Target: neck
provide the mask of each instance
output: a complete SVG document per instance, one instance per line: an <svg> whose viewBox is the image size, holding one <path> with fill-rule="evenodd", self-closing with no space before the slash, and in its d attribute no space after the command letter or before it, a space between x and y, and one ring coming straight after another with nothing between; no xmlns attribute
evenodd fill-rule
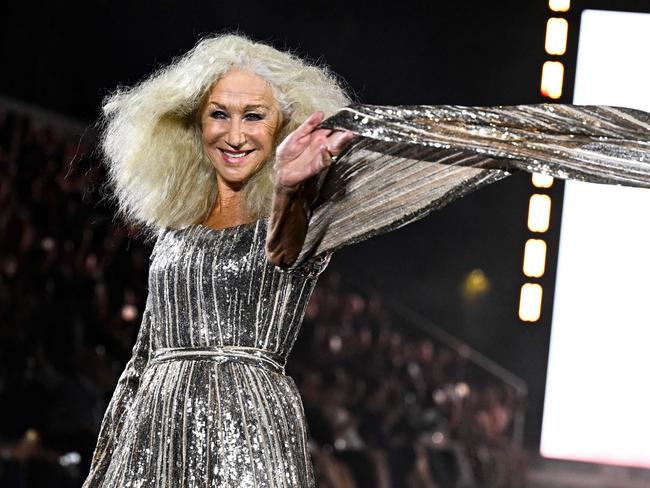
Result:
<svg viewBox="0 0 650 488"><path fill-rule="evenodd" d="M218 197L214 207L206 220L205 225L216 228L229 227L241 224L246 223L250 220L245 211L243 195L243 185L238 185L237 187L233 187L217 178Z"/></svg>

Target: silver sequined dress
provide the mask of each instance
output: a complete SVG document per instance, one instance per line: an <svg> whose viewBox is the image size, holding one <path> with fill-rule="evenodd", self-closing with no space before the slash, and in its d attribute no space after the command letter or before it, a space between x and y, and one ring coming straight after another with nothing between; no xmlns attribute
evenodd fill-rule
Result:
<svg viewBox="0 0 650 488"><path fill-rule="evenodd" d="M151 257L147 306L133 356L120 380L105 419L91 473L86 486L135 487L307 487L314 486L302 405L294 381L283 373L283 365L297 335L306 306L318 275L327 264L329 255L290 271L284 271L267 262L265 254L266 219L252 223L218 230L196 225L180 230L166 230L158 238Z"/></svg>
<svg viewBox="0 0 650 488"><path fill-rule="evenodd" d="M290 270L281 270L268 262L265 255L266 219L218 231L198 225L161 230L151 258L147 305L135 347L105 415L85 488L104 487L215 487L302 488L314 486L301 401L293 381L283 374L283 365L297 335L305 308L318 276L338 248L405 225L477 188L502 178L517 169L541 172L562 178L650 187L650 117L646 113L627 109L555 105L479 108L457 107L378 107L357 105L343 110L323 124L327 127L354 130L358 136L322 181L300 257Z"/></svg>

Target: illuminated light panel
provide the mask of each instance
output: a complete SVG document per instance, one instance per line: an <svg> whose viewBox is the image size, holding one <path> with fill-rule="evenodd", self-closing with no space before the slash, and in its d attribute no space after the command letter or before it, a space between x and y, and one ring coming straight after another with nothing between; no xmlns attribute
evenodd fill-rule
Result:
<svg viewBox="0 0 650 488"><path fill-rule="evenodd" d="M549 0L549 8L554 11L559 12L565 12L569 10L570 8L570 0Z"/></svg>
<svg viewBox="0 0 650 488"><path fill-rule="evenodd" d="M532 183L535 187L542 188L550 188L554 182L554 178L550 176L539 173L533 173L532 178Z"/></svg>
<svg viewBox="0 0 650 488"><path fill-rule="evenodd" d="M534 277L538 278L544 275L545 267L547 246L545 241L541 239L528 239L525 245L524 255L523 270L524 274L529 277Z"/></svg>
<svg viewBox="0 0 650 488"><path fill-rule="evenodd" d="M545 49L548 54L555 55L563 55L566 51L568 31L568 21L562 18L549 18L547 24L545 43Z"/></svg>
<svg viewBox="0 0 650 488"><path fill-rule="evenodd" d="M528 224L529 230L533 232L545 232L549 229L551 206L551 200L548 195L538 194L533 194L530 199L529 203Z"/></svg>
<svg viewBox="0 0 650 488"><path fill-rule="evenodd" d="M519 308L519 317L522 321L529 322L535 322L540 319L541 311L542 297L543 291L540 284L527 283L522 286L521 290Z"/></svg>
<svg viewBox="0 0 650 488"><path fill-rule="evenodd" d="M592 184L571 180L564 189L557 270L553 303L551 333L540 453L547 458L650 468L650 421L650 390L647 386L647 373L650 369L650 326L650 261L647 256L650 245L650 193L645 189ZM583 10L581 17L573 103L580 105L610 105L650 111L650 65L647 60L650 43L650 13L619 12L604 10ZM603 483L609 486L649 485L640 479ZM582 479L584 487L598 485L599 476L594 475L594 483ZM615 472L626 477L631 472L626 470ZM619 2L609 2L613 10Z"/></svg>
<svg viewBox="0 0 650 488"><path fill-rule="evenodd" d="M541 91L542 95L556 100L562 96L562 91L564 72L564 67L561 62L553 61L546 61L543 66L542 72Z"/></svg>

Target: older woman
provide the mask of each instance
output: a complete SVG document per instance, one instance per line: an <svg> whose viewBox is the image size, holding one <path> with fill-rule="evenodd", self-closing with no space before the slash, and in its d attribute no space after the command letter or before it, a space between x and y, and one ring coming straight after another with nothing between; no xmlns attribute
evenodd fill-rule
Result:
<svg viewBox="0 0 650 488"><path fill-rule="evenodd" d="M294 382L283 374L284 361L294 341L316 277L328 262L323 257L287 272L268 261L265 255L266 219L273 197L291 216L286 200L299 190L303 181L330 164L353 134L315 128L323 120L323 110L331 114L349 101L333 76L292 56L235 35L204 40L181 59L130 90L117 92L105 105L106 120L103 142L118 203L126 218L145 224L145 229L159 231L151 262L148 299L133 356L122 375L104 420L86 486L312 486L313 482L302 406Z"/></svg>
<svg viewBox="0 0 650 488"><path fill-rule="evenodd" d="M302 407L294 382L284 374L284 364L298 332L309 297L332 252L342 246L399 227L473 189L507 175L514 166L556 175L648 185L650 170L633 162L634 156L648 157L648 146L636 136L647 134L647 117L637 112L555 106L473 109L454 107L348 107L322 124L324 115L332 115L349 101L335 77L288 54L238 36L227 35L202 40L193 50L131 89L117 91L103 107L106 116L102 142L119 207L126 220L138 223L156 241L151 257L148 298L136 344L105 415L86 487L159 486L306 487L314 485ZM579 123L607 120L607 127ZM626 147L628 158L609 150ZM320 172L339 156L329 172Z"/></svg>

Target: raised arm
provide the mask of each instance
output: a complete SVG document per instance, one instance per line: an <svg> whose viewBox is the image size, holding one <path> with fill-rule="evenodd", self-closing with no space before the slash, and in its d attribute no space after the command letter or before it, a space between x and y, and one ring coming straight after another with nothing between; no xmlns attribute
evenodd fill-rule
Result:
<svg viewBox="0 0 650 488"><path fill-rule="evenodd" d="M282 142L276 152L275 175L275 190L267 234L266 249L269 260L278 266L287 267L295 262L302 247L307 231L312 207L318 192L318 184L317 175L332 164L332 157L337 156L354 135L348 131L333 131L329 129L316 129L323 119L323 112L315 112Z"/></svg>
<svg viewBox="0 0 650 488"><path fill-rule="evenodd" d="M503 107L416 106L408 107L389 107L358 105L347 107L322 123L322 127L356 133L354 141L346 147L318 187L318 195L304 215L310 220L301 227L305 233L303 238L285 236L276 224L278 248L283 247L285 256L297 256L292 266L297 266L314 257L408 224L468 193L520 170L545 173L555 177L602 183L650 187L650 115L637 110L602 106L580 106L543 104ZM271 222L282 222L283 199L278 199Z"/></svg>

